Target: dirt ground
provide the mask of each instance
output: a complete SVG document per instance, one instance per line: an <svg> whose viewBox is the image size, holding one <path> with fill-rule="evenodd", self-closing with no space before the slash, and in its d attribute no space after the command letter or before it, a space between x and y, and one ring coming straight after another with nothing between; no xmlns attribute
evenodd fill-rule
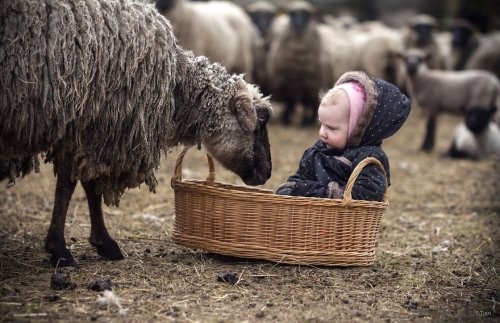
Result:
<svg viewBox="0 0 500 323"><path fill-rule="evenodd" d="M222 256L178 246L171 241L174 214L173 191L169 184L178 150L173 150L158 172L159 185L157 194L149 193L146 186L125 192L119 208L104 208L108 228L126 255L126 260L111 262L99 258L87 241L90 227L84 191L78 186L68 212L66 240L81 268L66 268L62 270L76 285L75 289L55 290L49 286L54 272L43 249L43 242L50 219L53 200L54 178L51 165L43 165L41 174L31 174L8 190L3 182L0 188L0 321L107 321L140 322L168 321L183 322L350 322L451 321L455 322L498 321L500 291L499 276L500 170L499 161L457 161L444 157L454 125L459 121L458 117L444 115L439 121L438 142L433 154L418 153L424 125L419 111L414 109L404 128L382 146L390 157L392 185L389 191L390 205L383 216L374 265L370 267L340 268L290 265ZM302 151L316 140L317 128L284 127L273 121L269 129L273 159L273 176L263 187L273 189L295 171ZM191 151L186 158L183 169L186 177L204 178L208 169L203 152ZM112 304L103 307L96 301L102 293L90 290L88 285L99 279L109 279L121 307ZM236 176L216 166L217 181L242 184ZM218 280L218 275L233 272L238 283L232 284Z"/></svg>

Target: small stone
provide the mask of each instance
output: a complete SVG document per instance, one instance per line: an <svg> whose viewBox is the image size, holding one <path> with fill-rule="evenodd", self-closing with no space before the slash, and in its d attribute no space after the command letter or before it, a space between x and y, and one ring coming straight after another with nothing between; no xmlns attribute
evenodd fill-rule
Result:
<svg viewBox="0 0 500 323"><path fill-rule="evenodd" d="M217 281L222 282L228 283L233 285L237 283L239 278L237 273L231 272L222 272L224 273L219 273L217 276Z"/></svg>
<svg viewBox="0 0 500 323"><path fill-rule="evenodd" d="M76 283L72 282L68 274L61 272L56 272L52 274L51 278L50 287L55 290L61 290L68 289L73 290L77 287Z"/></svg>
<svg viewBox="0 0 500 323"><path fill-rule="evenodd" d="M99 279L92 282L88 285L88 288L93 291L100 292L104 291L105 290L109 290L111 291L113 287L113 284L110 279Z"/></svg>

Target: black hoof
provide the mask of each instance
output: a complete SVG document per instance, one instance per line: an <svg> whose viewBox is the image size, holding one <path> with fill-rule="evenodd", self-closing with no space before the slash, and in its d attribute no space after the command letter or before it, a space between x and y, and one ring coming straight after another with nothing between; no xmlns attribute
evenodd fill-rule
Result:
<svg viewBox="0 0 500 323"><path fill-rule="evenodd" d="M74 260L70 252L65 248L64 249L54 250L50 251L50 260L51 264L55 267L70 267L68 266L78 267L78 265Z"/></svg>
<svg viewBox="0 0 500 323"><path fill-rule="evenodd" d="M120 260L124 259L124 257L118 245L114 240L110 239L99 243L93 243L91 242L94 247L96 248L98 255L109 260Z"/></svg>
<svg viewBox="0 0 500 323"><path fill-rule="evenodd" d="M424 145L421 147L421 151L428 153L432 151L433 149L433 147L432 146Z"/></svg>

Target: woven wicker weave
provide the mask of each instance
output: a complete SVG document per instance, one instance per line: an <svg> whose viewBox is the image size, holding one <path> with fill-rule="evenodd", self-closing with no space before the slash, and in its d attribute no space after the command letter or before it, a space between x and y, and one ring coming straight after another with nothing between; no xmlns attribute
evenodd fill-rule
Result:
<svg viewBox="0 0 500 323"><path fill-rule="evenodd" d="M373 264L375 257L375 247L382 215L388 205L387 194L384 194L384 202L352 200L351 193L356 178L365 166L372 163L384 169L378 160L370 157L358 164L348 181L343 199L332 199L275 195L271 190L220 183L215 181L215 172L212 158L208 155L209 173L207 180L182 180L182 162L187 148L182 151L177 160L172 183L175 195L175 219L173 237L175 243L188 247L236 257L263 259L281 263L335 266L368 266Z"/></svg>

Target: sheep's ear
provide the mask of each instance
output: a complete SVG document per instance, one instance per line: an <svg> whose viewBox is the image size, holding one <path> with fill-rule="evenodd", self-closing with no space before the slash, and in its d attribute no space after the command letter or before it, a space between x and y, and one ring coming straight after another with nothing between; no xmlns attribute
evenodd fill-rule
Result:
<svg viewBox="0 0 500 323"><path fill-rule="evenodd" d="M253 101L251 97L247 94L237 94L233 99L231 103L232 108L236 115L238 122L242 128L246 131L252 131L255 129L257 121L257 114L255 109L252 103Z"/></svg>

